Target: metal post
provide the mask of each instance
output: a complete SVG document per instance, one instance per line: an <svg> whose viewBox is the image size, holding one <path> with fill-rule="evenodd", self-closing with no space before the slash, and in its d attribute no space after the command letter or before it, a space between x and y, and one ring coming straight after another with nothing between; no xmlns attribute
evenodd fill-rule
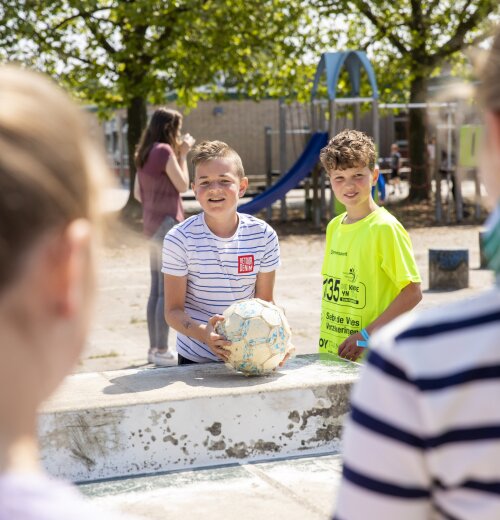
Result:
<svg viewBox="0 0 500 520"><path fill-rule="evenodd" d="M480 220L482 211L481 200L481 185L477 168L474 171L475 196L475 218Z"/></svg>
<svg viewBox="0 0 500 520"><path fill-rule="evenodd" d="M373 137L375 144L378 157L380 153L380 138L379 121L378 100L373 98L372 105L373 133Z"/></svg>
<svg viewBox="0 0 500 520"><path fill-rule="evenodd" d="M282 177L286 174L287 168L287 148L286 144L287 139L286 128L286 107L283 99L280 99L279 104L279 112L280 134L280 176ZM281 206L280 209L281 221L286 221L287 219L286 194L280 201Z"/></svg>
<svg viewBox="0 0 500 520"><path fill-rule="evenodd" d="M314 133L318 131L317 110L314 98L311 103L311 129L312 133Z"/></svg>
<svg viewBox="0 0 500 520"><path fill-rule="evenodd" d="M304 182L305 203L304 206L304 217L306 221L312 221L312 215L313 211L312 210L311 185L311 180L307 177Z"/></svg>
<svg viewBox="0 0 500 520"><path fill-rule="evenodd" d="M436 223L440 224L442 221L442 207L441 184L440 162L441 152L441 141L438 135L436 135L434 166L433 170L435 181L435 217Z"/></svg>
<svg viewBox="0 0 500 520"><path fill-rule="evenodd" d="M457 222L461 222L463 219L463 202L461 185L463 170L459 168L459 129L462 118L462 112L463 104L459 103L454 111L455 119L455 125L454 130L456 151L455 149L455 200L456 216Z"/></svg>
<svg viewBox="0 0 500 520"><path fill-rule="evenodd" d="M360 105L359 103L355 103L353 109L353 125L355 130L360 130Z"/></svg>
<svg viewBox="0 0 500 520"><path fill-rule="evenodd" d="M328 126L329 137L332 138L335 136L336 132L336 102L332 99L329 104L329 128Z"/></svg>
<svg viewBox="0 0 500 520"><path fill-rule="evenodd" d="M447 219L446 224L450 223L451 219L451 199L452 195L451 186L451 179L452 159L451 155L452 147L451 117L451 110L452 109L448 108L447 113L447 161L446 165L447 171L447 183L448 187L447 202Z"/></svg>
<svg viewBox="0 0 500 520"><path fill-rule="evenodd" d="M321 132L325 130L325 113L323 105L320 102L319 107L318 122L317 120L318 125L317 130Z"/></svg>
<svg viewBox="0 0 500 520"><path fill-rule="evenodd" d="M271 135L272 128L266 125L265 130L265 153L266 175L266 189L272 185L272 133ZM269 205L266 210L267 220L269 223L272 219L272 205Z"/></svg>

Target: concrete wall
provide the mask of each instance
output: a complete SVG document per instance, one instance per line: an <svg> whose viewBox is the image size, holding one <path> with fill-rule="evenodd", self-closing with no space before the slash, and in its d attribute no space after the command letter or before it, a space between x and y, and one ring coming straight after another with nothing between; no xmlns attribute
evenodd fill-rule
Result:
<svg viewBox="0 0 500 520"><path fill-rule="evenodd" d="M351 385L357 377L357 367L352 364L320 360L318 355L298 357L288 362L285 368L271 376L250 378L234 372L221 364L80 374L69 377L59 392L46 406L40 417L39 428L42 462L50 474L74 481L87 481L256 460L267 460L279 457L332 452L339 447L339 438L344 417L348 410L348 398Z"/></svg>

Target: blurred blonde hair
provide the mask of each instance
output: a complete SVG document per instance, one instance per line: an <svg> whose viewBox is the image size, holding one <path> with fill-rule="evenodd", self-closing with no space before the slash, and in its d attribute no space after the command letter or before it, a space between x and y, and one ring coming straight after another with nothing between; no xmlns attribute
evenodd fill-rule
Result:
<svg viewBox="0 0 500 520"><path fill-rule="evenodd" d="M225 142L214 140L216 141L203 141L193 149L191 161L196 173L196 167L200 164L215 159L229 159L233 164L235 168L234 172L241 180L245 175L242 161L238 153Z"/></svg>
<svg viewBox="0 0 500 520"><path fill-rule="evenodd" d="M104 157L91 137L84 115L61 89L43 75L14 66L0 66L0 291L13 279L24 255L45 232L65 226L75 219L82 218L95 222L100 211L100 189L108 180L108 168Z"/></svg>
<svg viewBox="0 0 500 520"><path fill-rule="evenodd" d="M493 111L500 111L500 29L497 28L496 34L494 38L492 47L483 63L480 76L481 80L478 90L479 99L482 105L487 109Z"/></svg>

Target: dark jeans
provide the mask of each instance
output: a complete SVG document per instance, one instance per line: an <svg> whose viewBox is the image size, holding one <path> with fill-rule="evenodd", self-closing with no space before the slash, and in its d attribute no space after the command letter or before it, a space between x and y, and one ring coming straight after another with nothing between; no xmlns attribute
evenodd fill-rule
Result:
<svg viewBox="0 0 500 520"><path fill-rule="evenodd" d="M184 357L180 354L178 354L178 365L184 365L197 364L196 362L191 360Z"/></svg>
<svg viewBox="0 0 500 520"><path fill-rule="evenodd" d="M169 327L165 321L164 314L164 286L163 275L161 271L162 263L162 254L163 240L168 231L177 224L176 220L169 216L167 216L162 223L151 239L150 246L150 259L151 281L150 292L147 305L147 317L150 345L150 349L159 349L165 351L168 347L168 337Z"/></svg>

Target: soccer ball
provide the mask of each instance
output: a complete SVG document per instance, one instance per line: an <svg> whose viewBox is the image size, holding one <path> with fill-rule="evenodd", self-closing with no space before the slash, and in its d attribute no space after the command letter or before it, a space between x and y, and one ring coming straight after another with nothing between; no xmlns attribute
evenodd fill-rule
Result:
<svg viewBox="0 0 500 520"><path fill-rule="evenodd" d="M227 347L230 353L227 363L236 370L242 372L246 375L261 375L273 372L283 360L287 354L293 352L293 347L290 342L291 332L288 322L282 310L273 304L257 298L234 303L223 312L224 322L219 322L216 326L216 332L232 342L231 346Z"/></svg>

